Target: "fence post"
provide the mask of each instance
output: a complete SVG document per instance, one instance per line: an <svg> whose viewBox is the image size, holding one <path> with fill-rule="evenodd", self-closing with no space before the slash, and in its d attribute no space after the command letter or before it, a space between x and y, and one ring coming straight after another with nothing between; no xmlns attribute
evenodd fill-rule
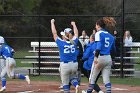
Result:
<svg viewBox="0 0 140 93"><path fill-rule="evenodd" d="M120 45L121 49L120 54L121 52L120 56L121 66L121 70L120 77L123 78L124 76L123 65L124 61L123 63L124 59L123 56L123 52L124 48L123 50L124 47L123 44L124 46L123 41L124 27L124 0L122 0L122 10L121 19L121 23L122 27L121 25L122 31L120 33L121 36L120 43L121 41Z"/></svg>
<svg viewBox="0 0 140 93"><path fill-rule="evenodd" d="M39 76L40 74L40 67L41 65L40 66L41 57L40 53L41 47L41 39L40 41L41 37L40 39L41 35L40 28L40 24L38 28L39 28L39 39L38 37L39 41Z"/></svg>

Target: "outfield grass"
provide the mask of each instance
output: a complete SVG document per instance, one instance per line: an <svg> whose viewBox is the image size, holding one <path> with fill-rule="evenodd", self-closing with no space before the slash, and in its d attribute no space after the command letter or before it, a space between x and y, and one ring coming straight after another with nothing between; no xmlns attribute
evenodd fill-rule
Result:
<svg viewBox="0 0 140 93"><path fill-rule="evenodd" d="M61 81L60 78L60 76L30 76L31 80L35 81L39 80L44 81Z"/></svg>
<svg viewBox="0 0 140 93"><path fill-rule="evenodd" d="M111 82L114 84L123 84L135 86L140 86L140 82L139 78L135 78L131 77L129 78L122 78L124 79L120 78L111 78Z"/></svg>
<svg viewBox="0 0 140 93"><path fill-rule="evenodd" d="M139 78L135 78L131 77L129 78L121 78L117 77L119 78L111 77L111 83L114 84L120 84L133 85L134 86L135 85L140 86L140 82ZM82 78L82 82L87 82L89 81L85 78ZM98 83L103 83L102 78L99 78Z"/></svg>
<svg viewBox="0 0 140 93"><path fill-rule="evenodd" d="M135 64L135 68L136 70L140 70L140 59L136 59L133 61L137 64ZM138 53L133 56L137 57L140 57L140 53Z"/></svg>
<svg viewBox="0 0 140 93"><path fill-rule="evenodd" d="M140 63L138 64L135 65L136 70L140 70Z"/></svg>
<svg viewBox="0 0 140 93"><path fill-rule="evenodd" d="M119 78L111 77L111 83L114 84L122 84L134 86L140 86L140 82L139 78L132 78L134 77L126 78ZM59 76L30 76L31 80L34 81L39 81L37 80L42 81L59 81L60 82L61 81ZM81 82L88 83L88 79L84 77L83 76ZM102 84L103 80L102 82L102 78L99 78L98 83L101 84Z"/></svg>
<svg viewBox="0 0 140 93"><path fill-rule="evenodd" d="M26 56L34 55L34 53L27 52L29 51L27 50L19 50L21 51L16 51L15 55L14 53L14 58L24 58Z"/></svg>
<svg viewBox="0 0 140 93"><path fill-rule="evenodd" d="M31 56L36 54L32 53L29 53L28 50L24 50L20 51L16 51L16 54L15 52L14 58L25 58L25 56ZM19 67L32 67L32 64L30 63L28 63L24 64L26 63L21 63L21 61L24 61L28 59L16 59L16 66Z"/></svg>

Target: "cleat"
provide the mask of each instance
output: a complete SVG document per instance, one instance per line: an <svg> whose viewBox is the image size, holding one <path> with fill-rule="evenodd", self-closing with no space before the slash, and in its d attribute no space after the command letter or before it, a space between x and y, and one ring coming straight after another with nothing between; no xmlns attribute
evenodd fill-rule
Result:
<svg viewBox="0 0 140 93"><path fill-rule="evenodd" d="M80 93L79 89L79 85L77 85L75 89L75 93Z"/></svg>
<svg viewBox="0 0 140 93"><path fill-rule="evenodd" d="M60 84L59 89L63 89L63 85L61 85Z"/></svg>
<svg viewBox="0 0 140 93"><path fill-rule="evenodd" d="M98 93L105 93L103 91L99 91Z"/></svg>
<svg viewBox="0 0 140 93"><path fill-rule="evenodd" d="M0 93L4 93L2 92L6 91L6 87L5 86L0 89Z"/></svg>
<svg viewBox="0 0 140 93"><path fill-rule="evenodd" d="M95 90L91 91L94 92L95 92ZM98 93L99 93L99 92L98 91Z"/></svg>
<svg viewBox="0 0 140 93"><path fill-rule="evenodd" d="M59 86L60 92L64 92L63 85L62 84Z"/></svg>
<svg viewBox="0 0 140 93"><path fill-rule="evenodd" d="M60 92L64 92L64 90L62 89L60 89Z"/></svg>
<svg viewBox="0 0 140 93"><path fill-rule="evenodd" d="M29 85L30 83L30 79L28 75L26 75L25 77L25 81L26 80Z"/></svg>
<svg viewBox="0 0 140 93"><path fill-rule="evenodd" d="M84 90L82 90L82 93L88 93Z"/></svg>

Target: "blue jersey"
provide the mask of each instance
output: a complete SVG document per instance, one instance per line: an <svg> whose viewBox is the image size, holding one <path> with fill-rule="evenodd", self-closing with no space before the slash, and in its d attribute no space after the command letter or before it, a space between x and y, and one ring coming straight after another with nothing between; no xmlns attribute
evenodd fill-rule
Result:
<svg viewBox="0 0 140 93"><path fill-rule="evenodd" d="M86 60L84 63L83 67L87 70L91 70L92 65L94 58L94 54L96 47L96 43L94 42L90 43L86 46L82 59L82 60Z"/></svg>
<svg viewBox="0 0 140 93"><path fill-rule="evenodd" d="M65 41L58 37L56 40L56 43L59 49L60 61L62 62L66 62L75 61L76 63L77 59L77 46L72 44L68 41ZM73 40L75 43L76 45L78 42L78 38L74 37Z"/></svg>
<svg viewBox="0 0 140 93"><path fill-rule="evenodd" d="M4 58L5 59L9 57L12 58L13 58L14 49L7 45L2 45L2 48L0 49L0 53L3 59Z"/></svg>
<svg viewBox="0 0 140 93"><path fill-rule="evenodd" d="M97 45L96 49L100 50L100 54L109 55L111 50L113 50L114 52L115 48L115 40L113 36L105 30L103 29L102 29L96 33L95 36L95 40L97 44Z"/></svg>

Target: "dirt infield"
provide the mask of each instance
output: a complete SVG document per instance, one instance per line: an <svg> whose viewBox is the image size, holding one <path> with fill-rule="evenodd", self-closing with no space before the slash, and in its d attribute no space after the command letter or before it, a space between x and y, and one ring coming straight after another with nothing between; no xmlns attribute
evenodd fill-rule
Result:
<svg viewBox="0 0 140 93"><path fill-rule="evenodd" d="M23 81L7 81L7 88L6 93L62 93L64 92L60 92L59 88L58 88L60 84L59 82L47 81L33 81L32 80L31 85L27 85L27 83ZM112 89L112 93L140 93L140 86L123 85L117 85L113 84ZM82 83L80 89L82 90L87 88L87 83ZM104 91L105 89L103 85L102 84L98 84L100 85L102 90ZM72 86L71 91L71 93L74 93L74 89Z"/></svg>

